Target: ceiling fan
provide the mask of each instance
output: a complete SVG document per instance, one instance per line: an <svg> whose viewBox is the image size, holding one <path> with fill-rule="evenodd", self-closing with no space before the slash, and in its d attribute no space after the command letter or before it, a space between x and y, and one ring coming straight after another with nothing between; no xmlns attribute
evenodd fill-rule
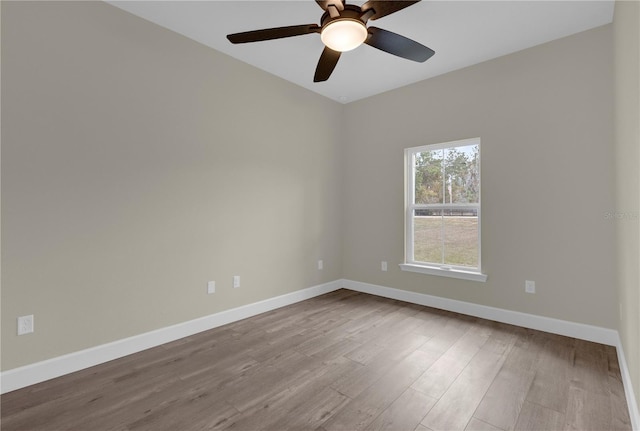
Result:
<svg viewBox="0 0 640 431"><path fill-rule="evenodd" d="M424 62L436 53L433 50L415 41L395 33L376 27L367 27L367 21L375 20L399 11L420 1L421 0L369 0L361 6L347 4L342 0L314 0L325 11L321 18L321 25L312 24L288 26L250 31L226 35L228 40L235 44L269 40L303 35L313 33L320 33L321 39L325 46L315 71L314 82L326 81L333 71L342 53L356 48L363 43L396 56L418 62Z"/></svg>

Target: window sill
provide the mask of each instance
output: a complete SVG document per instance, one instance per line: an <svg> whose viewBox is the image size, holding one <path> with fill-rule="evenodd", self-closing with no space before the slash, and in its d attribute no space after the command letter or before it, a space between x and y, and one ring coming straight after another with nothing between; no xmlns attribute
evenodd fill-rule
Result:
<svg viewBox="0 0 640 431"><path fill-rule="evenodd" d="M400 264L401 270L406 271L420 273L424 274L442 276L466 280L482 282L486 282L488 276L485 274L455 269L445 269L436 267L414 264Z"/></svg>

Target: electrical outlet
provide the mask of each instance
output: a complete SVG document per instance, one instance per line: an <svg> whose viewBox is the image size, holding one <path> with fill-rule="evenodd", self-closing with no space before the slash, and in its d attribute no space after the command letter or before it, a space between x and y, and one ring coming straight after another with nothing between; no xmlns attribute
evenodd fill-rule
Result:
<svg viewBox="0 0 640 431"><path fill-rule="evenodd" d="M22 316L17 318L17 335L23 335L34 332L34 315L29 315L27 316Z"/></svg>
<svg viewBox="0 0 640 431"><path fill-rule="evenodd" d="M207 292L208 294L212 294L215 293L215 281L209 281L207 284Z"/></svg>
<svg viewBox="0 0 640 431"><path fill-rule="evenodd" d="M318 260L318 266L317 264L318 270L323 270L323 260Z"/></svg>
<svg viewBox="0 0 640 431"><path fill-rule="evenodd" d="M535 289L535 282L530 280L526 280L525 283L525 291L526 293L535 294L536 290Z"/></svg>
<svg viewBox="0 0 640 431"><path fill-rule="evenodd" d="M381 270L383 271L387 271L387 263L386 261L382 261L381 264Z"/></svg>
<svg viewBox="0 0 640 431"><path fill-rule="evenodd" d="M240 276L236 276L238 275L234 276L233 277L233 288L237 288L240 287Z"/></svg>

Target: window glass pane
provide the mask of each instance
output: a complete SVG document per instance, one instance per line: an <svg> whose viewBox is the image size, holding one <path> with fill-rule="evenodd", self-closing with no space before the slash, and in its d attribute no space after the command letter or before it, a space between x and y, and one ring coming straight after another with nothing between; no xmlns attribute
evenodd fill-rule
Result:
<svg viewBox="0 0 640 431"><path fill-rule="evenodd" d="M459 203L479 203L479 149L478 145L465 146L449 148L444 150L444 195L446 204Z"/></svg>
<svg viewBox="0 0 640 431"><path fill-rule="evenodd" d="M473 210L459 211L461 210L444 210L443 224L444 228L444 263L450 265L474 267L478 267L478 221L477 212ZM465 215L475 213L475 215Z"/></svg>
<svg viewBox="0 0 640 431"><path fill-rule="evenodd" d="M443 203L443 164L444 150L436 150L434 151L425 151L415 153L415 203L420 204Z"/></svg>
<svg viewBox="0 0 640 431"><path fill-rule="evenodd" d="M442 263L442 241L443 225L442 210L438 209L415 209L413 219L414 227L414 236L413 240L414 248L414 261L436 263Z"/></svg>

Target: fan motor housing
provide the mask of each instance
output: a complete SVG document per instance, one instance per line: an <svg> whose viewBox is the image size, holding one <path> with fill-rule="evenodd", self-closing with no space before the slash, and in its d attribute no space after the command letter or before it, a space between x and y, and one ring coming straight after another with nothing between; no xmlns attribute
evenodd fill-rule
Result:
<svg viewBox="0 0 640 431"><path fill-rule="evenodd" d="M331 17L328 11L323 14L321 18L321 25L323 29L329 24L334 21L347 19L356 21L366 25L366 22L361 18L362 14L361 8L359 6L346 4L344 7L344 10L340 11L340 15L334 18Z"/></svg>

